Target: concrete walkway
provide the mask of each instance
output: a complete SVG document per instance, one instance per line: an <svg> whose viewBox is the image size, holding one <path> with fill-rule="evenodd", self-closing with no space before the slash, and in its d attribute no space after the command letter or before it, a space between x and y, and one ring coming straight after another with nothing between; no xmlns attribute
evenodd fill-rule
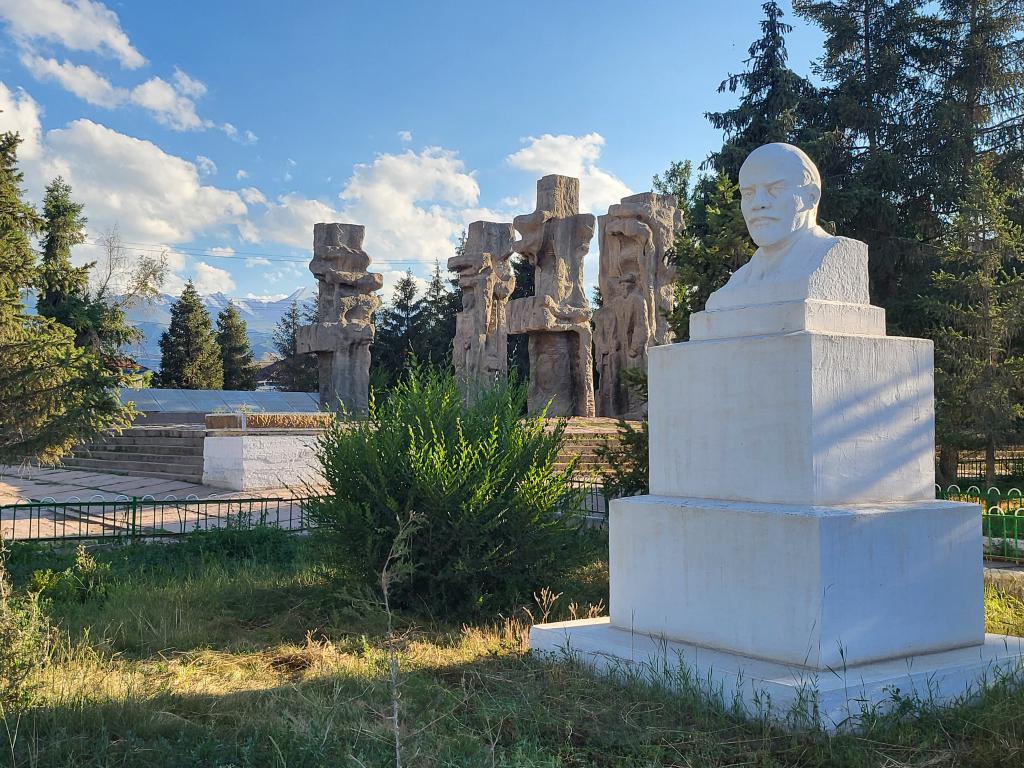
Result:
<svg viewBox="0 0 1024 768"><path fill-rule="evenodd" d="M178 534L240 522L263 523L291 529L304 526L303 504L292 500L293 494L285 488L239 493L180 481L76 470L0 466L0 538L10 540L85 538L103 538L112 536ZM16 506L25 502L42 502L27 506Z"/></svg>
<svg viewBox="0 0 1024 768"><path fill-rule="evenodd" d="M112 500L119 496L136 497L151 496L159 500L171 496L182 499L190 495L206 498L213 495L223 498L240 497L290 497L292 493L284 489L272 489L239 493L181 481L80 470L33 467L16 467L0 465L0 505L45 499L61 502L75 498L84 502L96 495Z"/></svg>

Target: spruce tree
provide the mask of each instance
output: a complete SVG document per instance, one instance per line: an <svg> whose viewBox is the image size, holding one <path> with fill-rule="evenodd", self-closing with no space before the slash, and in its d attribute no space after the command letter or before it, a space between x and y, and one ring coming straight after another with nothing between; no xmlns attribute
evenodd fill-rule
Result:
<svg viewBox="0 0 1024 768"><path fill-rule="evenodd" d="M273 334L273 346L281 359L274 365L273 382L282 391L305 392L317 391L319 387L318 362L314 354L299 354L297 340L298 328L316 322L316 312L314 304L300 308L298 302L293 300L288 309L275 326Z"/></svg>
<svg viewBox="0 0 1024 768"><path fill-rule="evenodd" d="M24 176L17 168L17 148L21 140L18 134L7 132L0 134L0 312L5 313L4 320L10 320L8 316L21 313L23 308L21 292L31 284L36 275L35 259L30 240L41 230L42 221L35 209L21 199L22 193L20 186Z"/></svg>
<svg viewBox="0 0 1024 768"><path fill-rule="evenodd" d="M930 110L920 129L928 141L924 149L931 174L931 190L940 213L948 213L956 204L972 176L975 164L982 157L991 158L991 168L997 179L1017 185L1024 183L1022 165L1024 158L1024 0L941 0L930 28L934 34L928 39L936 54L935 74L925 82L929 90Z"/></svg>
<svg viewBox="0 0 1024 768"><path fill-rule="evenodd" d="M42 258L36 281L37 297L36 311L39 315L52 318L75 331L77 345L82 346L88 340L95 341L96 335L91 323L89 301L89 274L92 264L76 267L71 264L71 249L85 241L85 227L87 220L82 214L84 206L72 200L70 186L59 176L46 187L43 204L43 217Z"/></svg>
<svg viewBox="0 0 1024 768"><path fill-rule="evenodd" d="M423 316L419 313L418 288L412 273L410 269L395 285L390 302L377 313L378 322L372 353L372 367L377 373L377 380L389 385L394 384L403 376L408 367L411 357L415 355L423 337L422 328Z"/></svg>
<svg viewBox="0 0 1024 768"><path fill-rule="evenodd" d="M934 244L944 225L935 208L933 168L926 116L933 110L928 84L941 64L934 41L935 22L926 15L924 0L795 0L794 9L800 15L818 24L826 32L825 51L815 66L825 83L821 101L825 133L832 141L831 151L817 151L827 161L821 170L829 185L822 201L822 217L831 222L838 233L868 242L872 300L886 309L888 323L893 332L919 335L925 331L916 298L929 289L928 276L937 266Z"/></svg>
<svg viewBox="0 0 1024 768"><path fill-rule="evenodd" d="M709 112L704 114L713 126L726 134L726 140L721 149L710 156L706 164L736 180L740 166L750 151L765 143L785 141L799 143L816 99L816 91L809 81L788 68L785 35L792 31L792 27L781 20L784 14L775 0L762 4L764 15L761 25L762 36L749 46L745 72L728 76L719 87L719 92L740 92L740 102L735 108L721 112Z"/></svg>
<svg viewBox="0 0 1024 768"><path fill-rule="evenodd" d="M447 282L442 276L439 263L435 262L434 270L424 295L416 304L417 323L420 330L418 344L415 350L419 360L428 362L435 366L446 367L451 365L452 345L455 333L456 316L461 306L461 297L449 288Z"/></svg>
<svg viewBox="0 0 1024 768"><path fill-rule="evenodd" d="M14 133L0 134L0 361L0 414L0 462L13 463L27 459L51 464L67 454L75 445L95 438L108 429L118 429L129 425L133 409L121 405L117 388L125 382L122 373L105 367L99 357L87 349L75 347L73 331L50 318L25 315L20 294L32 287L37 272L30 242L44 224L33 208L22 200L20 185L23 177L17 167L17 147L21 139Z"/></svg>
<svg viewBox="0 0 1024 768"><path fill-rule="evenodd" d="M161 351L161 363L159 377L159 386L165 388L188 389L211 389L218 390L223 388L224 376L220 353L212 328L210 316L193 284L189 280L178 300L172 305L170 326L161 336L159 343Z"/></svg>
<svg viewBox="0 0 1024 768"><path fill-rule="evenodd" d="M217 317L217 342L220 352L223 370L223 387L227 390L256 390L256 367L253 361L253 355L247 335L247 327L234 304L230 301Z"/></svg>
<svg viewBox="0 0 1024 768"><path fill-rule="evenodd" d="M1024 276L1017 269L1024 252L1021 229L1008 218L1008 195L992 175L990 160L976 166L941 244L941 267L933 276L933 291L926 304L937 321L936 348L937 430L940 444L957 448L983 447L986 455L986 481L990 486L995 480L996 449L1018 434L1024 409L1024 359L1019 350L1024 324Z"/></svg>
<svg viewBox="0 0 1024 768"><path fill-rule="evenodd" d="M739 205L740 198L738 185L724 172L714 177L713 186L705 185L699 191L699 203L687 206L691 209L699 206L703 236L691 234L697 228L688 228L677 234L673 250L673 260L677 267L676 292L676 304L669 316L669 321L678 340L688 340L690 314L703 310L710 295L724 285L734 271L749 261L754 251Z"/></svg>

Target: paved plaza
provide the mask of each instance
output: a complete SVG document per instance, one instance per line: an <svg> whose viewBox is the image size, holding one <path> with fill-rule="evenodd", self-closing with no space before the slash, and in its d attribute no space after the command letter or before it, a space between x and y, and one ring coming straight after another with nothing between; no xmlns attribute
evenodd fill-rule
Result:
<svg viewBox="0 0 1024 768"><path fill-rule="evenodd" d="M128 534L153 534L180 533L224 525L229 521L265 522L287 528L302 527L303 519L301 505L288 501L298 493L284 488L238 493L182 481L65 469L0 466L0 536L7 539L98 538Z"/></svg>

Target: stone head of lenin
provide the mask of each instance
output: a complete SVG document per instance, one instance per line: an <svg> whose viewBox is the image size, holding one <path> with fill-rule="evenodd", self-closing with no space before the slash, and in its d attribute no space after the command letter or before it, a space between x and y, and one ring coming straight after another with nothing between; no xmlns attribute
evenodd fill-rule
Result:
<svg viewBox="0 0 1024 768"><path fill-rule="evenodd" d="M739 174L742 213L751 237L758 246L768 252L781 252L803 233L817 228L817 210L821 195L821 179L818 170L811 159L800 148L784 143L771 143L759 147L750 153L742 165Z"/></svg>

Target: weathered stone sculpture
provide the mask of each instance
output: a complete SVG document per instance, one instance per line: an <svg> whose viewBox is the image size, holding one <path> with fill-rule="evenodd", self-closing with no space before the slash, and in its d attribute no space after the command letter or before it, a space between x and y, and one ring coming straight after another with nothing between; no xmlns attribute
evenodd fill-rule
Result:
<svg viewBox="0 0 1024 768"><path fill-rule="evenodd" d="M314 255L309 267L319 284L318 311L319 323L300 328L296 339L299 353L315 353L318 358L321 406L334 410L344 410L355 415L365 414L368 403L370 349L375 333L373 314L380 304L380 299L372 292L382 288L382 274L367 272L371 258L362 250L365 228L360 225L333 223L319 223L314 226Z"/></svg>
<svg viewBox="0 0 1024 768"><path fill-rule="evenodd" d="M593 381L592 335L589 324L589 309L583 285L583 261L594 233L595 216L578 212L579 179L550 174L539 180L537 187L537 209L532 213L516 217L512 225L522 238L512 245L534 268L535 294L508 303L508 334L528 334L530 367L528 407L535 414L547 407L550 416L593 416L595 412Z"/></svg>
<svg viewBox="0 0 1024 768"><path fill-rule="evenodd" d="M456 316L456 331L453 343L453 363L456 375L466 397L477 387L491 383L507 374L507 339L506 306L515 285L515 278L510 264L513 236L511 224L477 221L469 225L463 253L448 259L448 270L459 272L459 284L462 296L462 311Z"/></svg>
<svg viewBox="0 0 1024 768"><path fill-rule="evenodd" d="M683 220L674 196L649 192L623 198L619 204L610 206L608 214L598 218L600 253L599 284L603 306L594 313L594 342L599 381L597 412L598 416L640 418L644 406L630 391L622 375L623 369L636 368L647 371L647 347L671 342L673 337L666 315L673 307L675 270L666 257Z"/></svg>

